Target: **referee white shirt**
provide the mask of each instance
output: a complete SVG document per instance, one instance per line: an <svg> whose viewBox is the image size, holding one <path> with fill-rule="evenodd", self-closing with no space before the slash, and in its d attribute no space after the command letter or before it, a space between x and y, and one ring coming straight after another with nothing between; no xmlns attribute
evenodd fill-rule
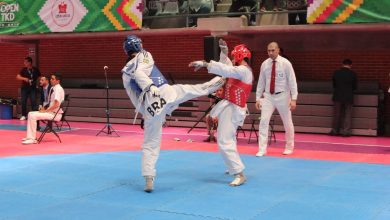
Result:
<svg viewBox="0 0 390 220"><path fill-rule="evenodd" d="M294 147L294 128L291 111L295 109L298 93L295 73L291 63L285 58L279 55L278 56L279 48L271 44L269 45L268 52L270 57L263 62L260 69L260 74L257 86L256 95L256 107L261 109L261 118L259 128L259 151L255 156L262 156L266 154L267 150L269 126L269 122L276 107L284 124L286 142L284 154L292 154ZM275 85L274 94L270 94L270 89L272 70L273 61L271 53L275 53L276 50L275 59Z"/></svg>
<svg viewBox="0 0 390 220"><path fill-rule="evenodd" d="M290 93L292 100L297 100L298 93L295 73L291 63L285 58L279 55L275 58L276 64L275 62L276 67L275 84L275 94L282 92ZM273 61L270 57L262 63L260 70L260 74L257 86L256 95L256 101L259 101L263 95L264 92L270 94L270 88L272 68Z"/></svg>

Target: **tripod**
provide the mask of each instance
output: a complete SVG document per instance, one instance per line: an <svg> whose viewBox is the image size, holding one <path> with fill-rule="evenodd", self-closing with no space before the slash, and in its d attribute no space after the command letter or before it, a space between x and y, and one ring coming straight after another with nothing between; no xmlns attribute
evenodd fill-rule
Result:
<svg viewBox="0 0 390 220"><path fill-rule="evenodd" d="M119 135L111 125L110 122L110 117L109 100L109 86L108 82L107 71L108 67L106 66L104 66L104 70L106 85L106 120L107 118L106 124L96 135L97 137L100 133L104 133L108 135L113 135L111 134L115 133L117 137L121 137ZM107 131L104 130L107 128Z"/></svg>
<svg viewBox="0 0 390 220"><path fill-rule="evenodd" d="M209 98L211 98L215 99L215 103L214 103L211 105L210 106L204 113L202 117L190 128L191 129L187 131L187 133L190 133L192 130L193 129L202 121L203 121L204 117L206 117L206 116L211 110L221 99L213 95L209 95Z"/></svg>

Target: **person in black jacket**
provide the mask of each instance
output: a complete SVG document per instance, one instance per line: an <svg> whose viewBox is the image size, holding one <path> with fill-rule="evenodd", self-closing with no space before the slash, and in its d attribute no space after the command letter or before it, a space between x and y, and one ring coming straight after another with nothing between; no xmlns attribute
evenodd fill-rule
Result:
<svg viewBox="0 0 390 220"><path fill-rule="evenodd" d="M333 125L330 134L334 135L351 136L351 116L352 107L353 103L354 93L357 87L357 76L355 72L351 70L352 62L349 58L342 61L343 67L335 71L333 75L333 94L334 110Z"/></svg>
<svg viewBox="0 0 390 220"><path fill-rule="evenodd" d="M40 110L48 108L50 103L50 97L49 99L50 94L49 94L51 89L51 85L49 81L50 80L49 77L45 76L41 76L39 80L38 95L37 100L39 105L38 110ZM40 128L39 121L37 121L37 129L39 132Z"/></svg>
<svg viewBox="0 0 390 220"><path fill-rule="evenodd" d="M45 76L41 76L39 82L39 89L38 87L39 93L39 109L37 110L40 110L48 107L49 103L49 94L51 87L49 80L49 77Z"/></svg>
<svg viewBox="0 0 390 220"><path fill-rule="evenodd" d="M24 60L24 65L25 67L21 69L21 71L17 74L16 79L22 82L21 85L21 93L22 115L20 119L21 120L26 120L27 112L27 100L29 97L31 104L31 109L34 111L38 110L36 103L37 80L41 74L38 68L32 66L32 58L27 56Z"/></svg>

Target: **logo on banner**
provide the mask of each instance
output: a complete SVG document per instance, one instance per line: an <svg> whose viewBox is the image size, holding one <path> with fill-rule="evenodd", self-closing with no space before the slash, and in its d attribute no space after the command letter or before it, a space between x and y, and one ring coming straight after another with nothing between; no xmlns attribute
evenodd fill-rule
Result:
<svg viewBox="0 0 390 220"><path fill-rule="evenodd" d="M72 22L74 15L74 8L71 0L59 0L55 2L51 11L52 16L53 20L58 26L63 27L67 26L68 25Z"/></svg>
<svg viewBox="0 0 390 220"><path fill-rule="evenodd" d="M47 0L46 2L38 14L42 20L52 32L71 32L75 30L77 26L85 16L89 12L79 0Z"/></svg>
<svg viewBox="0 0 390 220"><path fill-rule="evenodd" d="M15 27L19 26L19 22L16 22L16 15L19 11L19 5L17 2L13 3L8 3L4 1L0 1L0 28L7 27Z"/></svg>
<svg viewBox="0 0 390 220"><path fill-rule="evenodd" d="M67 4L66 4L63 2L61 2L58 6L59 12L57 13L62 14L66 14L67 12L66 13L67 9Z"/></svg>

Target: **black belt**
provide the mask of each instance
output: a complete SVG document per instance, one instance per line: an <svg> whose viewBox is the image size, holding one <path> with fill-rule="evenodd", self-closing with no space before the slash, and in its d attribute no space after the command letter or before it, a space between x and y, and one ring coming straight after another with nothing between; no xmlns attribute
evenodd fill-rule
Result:
<svg viewBox="0 0 390 220"><path fill-rule="evenodd" d="M276 95L283 93L285 91L280 91L282 92L277 92L273 94Z"/></svg>

